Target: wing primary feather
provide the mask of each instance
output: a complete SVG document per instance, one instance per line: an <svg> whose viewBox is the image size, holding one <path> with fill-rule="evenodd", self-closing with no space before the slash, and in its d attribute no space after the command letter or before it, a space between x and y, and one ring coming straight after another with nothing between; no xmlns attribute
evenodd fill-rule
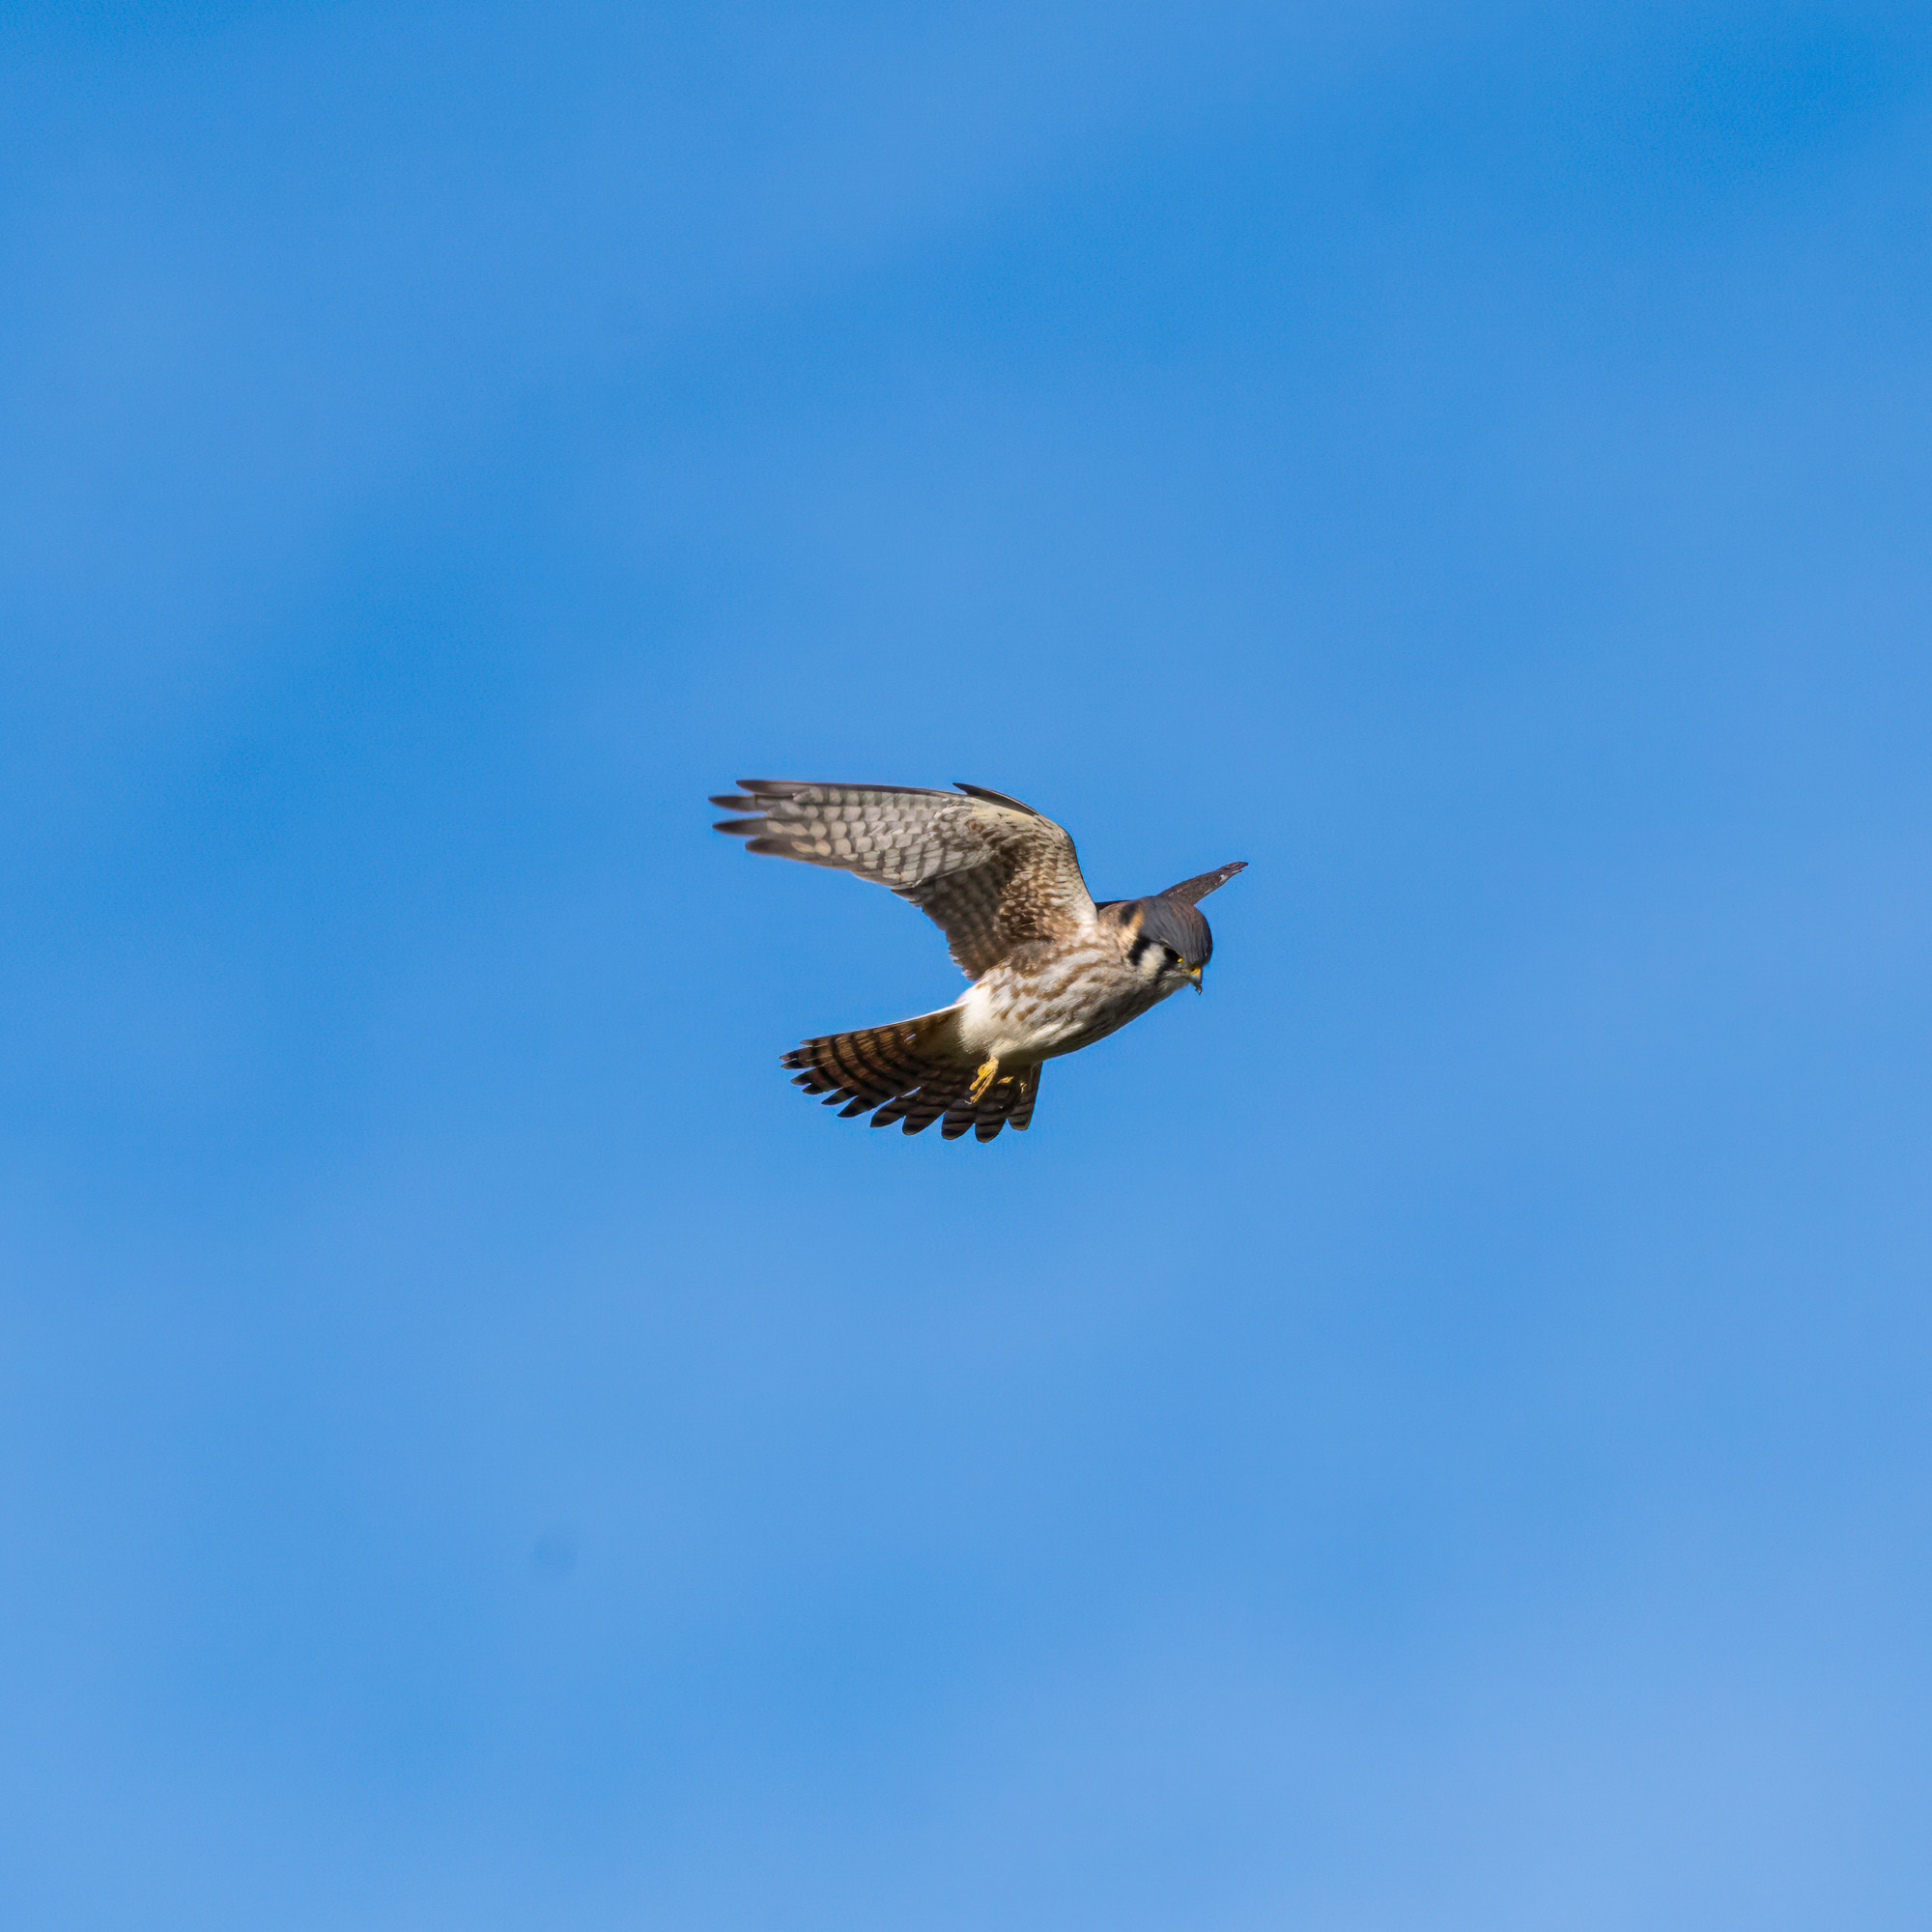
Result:
<svg viewBox="0 0 1932 1932"><path fill-rule="evenodd" d="M962 794L1007 809L1019 811L1031 817L1043 819L1045 815L1023 802L994 790L961 781L954 781L955 789Z"/></svg>
<svg viewBox="0 0 1932 1932"><path fill-rule="evenodd" d="M1235 862L1209 872L1182 881L1152 896L1178 900L1192 906L1246 867L1247 862Z"/></svg>

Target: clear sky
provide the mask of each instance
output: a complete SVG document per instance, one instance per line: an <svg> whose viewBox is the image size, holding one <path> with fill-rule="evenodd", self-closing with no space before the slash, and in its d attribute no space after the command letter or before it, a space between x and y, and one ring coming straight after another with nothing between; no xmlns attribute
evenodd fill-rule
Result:
<svg viewBox="0 0 1932 1932"><path fill-rule="evenodd" d="M75 4L9 7L0 33L0 1918L34 1932L1918 1932L1932 1908L1932 23L1921 5L1080 5ZM999 787L1069 827L1097 896L1135 895L1236 858L1206 986L1047 1073L1032 1132L983 1147L843 1123L789 1087L777 1056L803 1036L929 1009L960 989L937 932L883 891L743 854L703 801L746 774Z"/></svg>

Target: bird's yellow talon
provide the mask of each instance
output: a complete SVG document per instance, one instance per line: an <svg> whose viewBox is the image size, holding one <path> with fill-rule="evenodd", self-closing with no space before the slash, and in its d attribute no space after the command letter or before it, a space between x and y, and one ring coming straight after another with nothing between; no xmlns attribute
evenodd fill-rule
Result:
<svg viewBox="0 0 1932 1932"><path fill-rule="evenodd" d="M968 1098L969 1103L977 1103L997 1076L1000 1063L996 1057L991 1058L979 1068L974 1082L969 1092Z"/></svg>

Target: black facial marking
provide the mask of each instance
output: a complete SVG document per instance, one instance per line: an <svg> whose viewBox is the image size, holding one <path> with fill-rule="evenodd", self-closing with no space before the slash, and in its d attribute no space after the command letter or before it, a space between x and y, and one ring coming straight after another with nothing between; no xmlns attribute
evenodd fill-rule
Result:
<svg viewBox="0 0 1932 1932"><path fill-rule="evenodd" d="M1128 952L1129 966L1138 967L1144 953L1152 942L1148 935L1143 934L1133 941Z"/></svg>

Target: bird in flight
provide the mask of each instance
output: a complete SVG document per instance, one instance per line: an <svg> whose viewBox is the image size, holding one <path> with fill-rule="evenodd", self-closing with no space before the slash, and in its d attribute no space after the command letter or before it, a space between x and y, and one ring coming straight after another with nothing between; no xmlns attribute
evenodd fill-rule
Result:
<svg viewBox="0 0 1932 1932"><path fill-rule="evenodd" d="M1116 1031L1185 984L1199 989L1213 940L1197 902L1246 866L1237 861L1147 897L1094 904L1066 831L1032 808L997 792L961 783L955 791L744 779L738 791L710 801L737 814L716 829L747 838L749 850L844 870L884 884L927 913L944 931L953 958L974 983L945 1009L872 1028L810 1039L782 1058L799 1086L853 1117L870 1112L875 1128L899 1121L910 1135L940 1120L947 1140L973 1128L980 1142L1030 1123L1044 1060L1075 1051Z"/></svg>

